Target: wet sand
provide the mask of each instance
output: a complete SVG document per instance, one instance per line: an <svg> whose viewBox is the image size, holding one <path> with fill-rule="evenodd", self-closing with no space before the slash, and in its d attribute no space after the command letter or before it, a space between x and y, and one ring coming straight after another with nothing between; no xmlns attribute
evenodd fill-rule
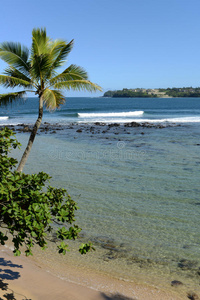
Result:
<svg viewBox="0 0 200 300"><path fill-rule="evenodd" d="M96 274L92 269L89 273L73 268L73 266L69 266L68 273L73 274L73 278L78 278L72 282L66 278L59 278L54 270L46 267L37 261L34 257L28 258L22 255L19 257L14 257L12 251L7 248L1 247L0 254L0 295L1 299L15 299L20 300L24 299L33 300L102 300L164 300L184 300L188 299L186 294L184 295L180 295L174 290L162 290L155 287L115 279L105 275L106 274ZM80 275L81 277L81 284L80 281Z"/></svg>

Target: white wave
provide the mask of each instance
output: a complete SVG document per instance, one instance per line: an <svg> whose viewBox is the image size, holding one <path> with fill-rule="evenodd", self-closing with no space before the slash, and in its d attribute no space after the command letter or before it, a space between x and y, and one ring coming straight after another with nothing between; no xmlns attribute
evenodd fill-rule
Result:
<svg viewBox="0 0 200 300"><path fill-rule="evenodd" d="M0 117L0 120L6 120L10 118L7 116L2 116L4 117Z"/></svg>
<svg viewBox="0 0 200 300"><path fill-rule="evenodd" d="M141 119L133 120L131 121L141 122L158 123L168 122L169 123L199 123L200 121L200 117L180 117L178 118L172 118L156 119Z"/></svg>
<svg viewBox="0 0 200 300"><path fill-rule="evenodd" d="M128 112L124 112L110 113L78 113L78 116L81 117L85 118L86 117L92 118L93 117L125 117L140 116L144 114L144 111L132 111Z"/></svg>
<svg viewBox="0 0 200 300"><path fill-rule="evenodd" d="M142 123L173 123L177 124L190 123L200 123L200 117L182 117L178 118L153 119L131 118L117 119L119 118L101 118L98 122L107 123L105 124L114 123L120 123L120 124L133 122ZM77 123L94 123L98 121L96 120L98 119L92 118L90 119L81 120Z"/></svg>

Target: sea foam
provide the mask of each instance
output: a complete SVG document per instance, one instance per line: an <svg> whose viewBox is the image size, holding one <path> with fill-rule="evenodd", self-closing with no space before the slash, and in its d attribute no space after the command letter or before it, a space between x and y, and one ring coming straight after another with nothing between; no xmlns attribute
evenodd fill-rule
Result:
<svg viewBox="0 0 200 300"><path fill-rule="evenodd" d="M78 117L90 117L88 118L93 117L125 117L140 116L144 114L144 111L131 111L127 112L117 112L113 113L115 112L101 113L78 113Z"/></svg>
<svg viewBox="0 0 200 300"><path fill-rule="evenodd" d="M0 120L6 120L10 118L7 116L2 116L4 117L0 117Z"/></svg>

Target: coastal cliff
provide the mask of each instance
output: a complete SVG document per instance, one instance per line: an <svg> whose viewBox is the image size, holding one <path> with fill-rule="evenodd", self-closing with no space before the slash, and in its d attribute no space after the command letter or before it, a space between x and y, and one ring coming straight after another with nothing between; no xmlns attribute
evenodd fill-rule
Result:
<svg viewBox="0 0 200 300"><path fill-rule="evenodd" d="M131 98L136 98L140 97L145 98L163 98L184 97L200 97L200 88L184 87L182 88L173 88L161 89L163 88L157 89L142 89L144 88L129 89L125 88L121 90L116 90L114 91L110 90L104 93L103 97L109 97L118 98L122 97Z"/></svg>

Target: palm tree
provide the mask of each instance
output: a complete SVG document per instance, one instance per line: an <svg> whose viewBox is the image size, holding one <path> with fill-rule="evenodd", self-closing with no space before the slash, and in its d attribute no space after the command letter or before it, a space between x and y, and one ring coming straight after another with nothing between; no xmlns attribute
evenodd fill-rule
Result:
<svg viewBox="0 0 200 300"><path fill-rule="evenodd" d="M33 92L39 97L39 106L38 117L34 125L26 148L17 169L18 173L22 171L32 147L36 134L41 124L43 115L43 108L45 105L47 109L54 110L65 102L65 98L61 90L85 90L92 91L101 90L101 87L89 81L87 73L83 68L72 64L61 73L57 73L56 70L64 64L66 58L72 49L73 45L73 40L68 43L63 40L51 40L46 34L46 29L33 29L32 34L32 45L30 50L19 43L7 42L0 44L0 58L10 65L5 70L4 75L0 75L0 83L6 87L16 88L17 86L24 89L21 91L0 95L0 105L4 105L10 103L14 100L21 99L28 92Z"/></svg>

